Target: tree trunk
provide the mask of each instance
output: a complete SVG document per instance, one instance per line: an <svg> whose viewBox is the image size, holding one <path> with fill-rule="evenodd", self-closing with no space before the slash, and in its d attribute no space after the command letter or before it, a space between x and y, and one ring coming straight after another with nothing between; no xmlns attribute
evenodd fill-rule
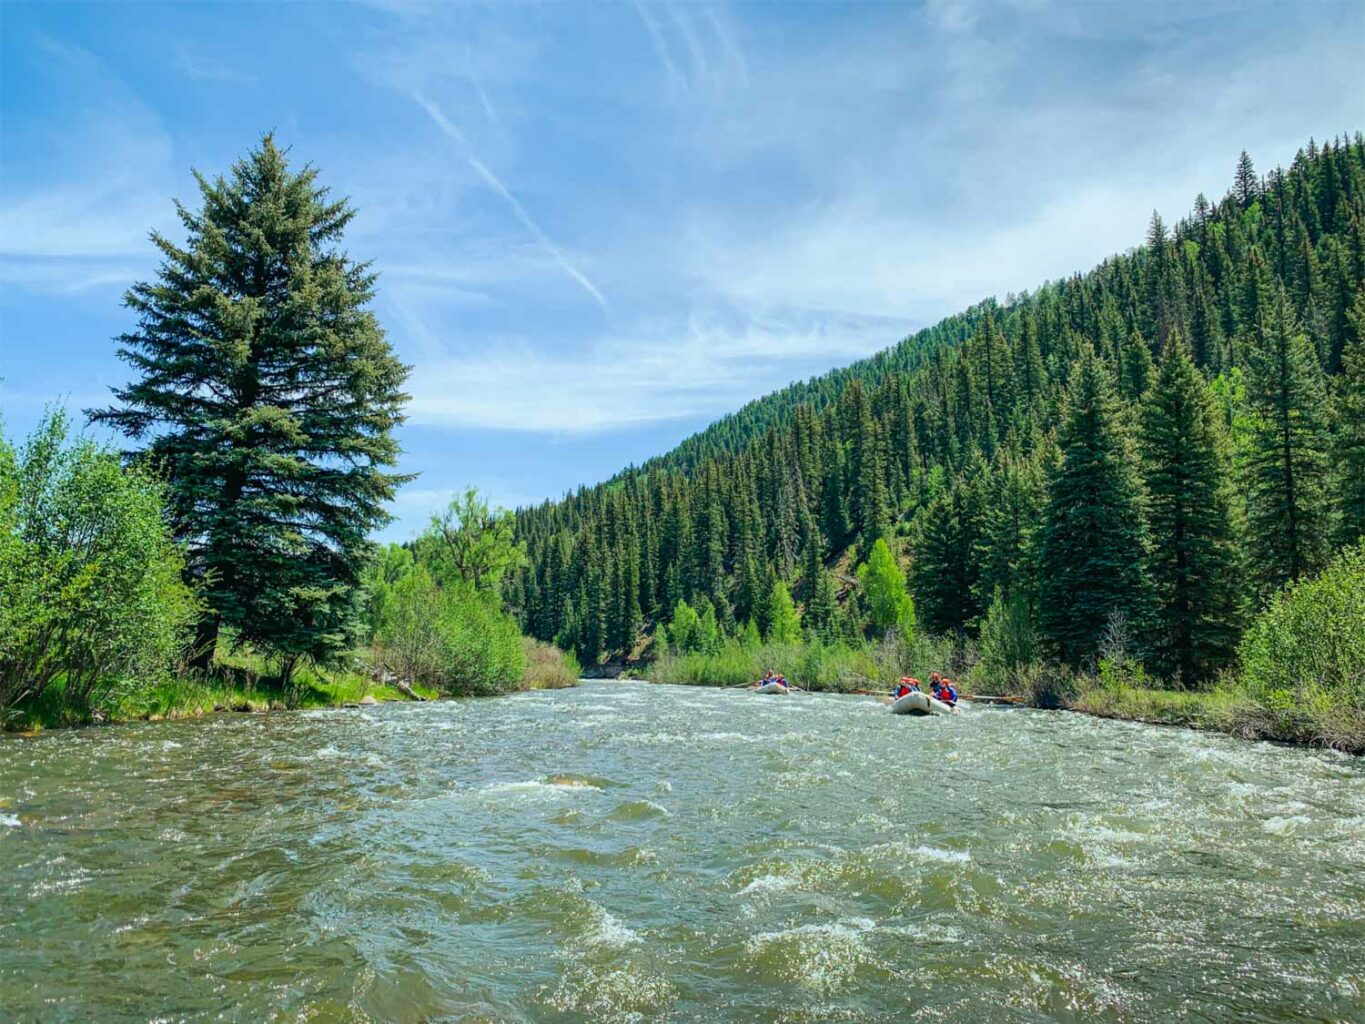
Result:
<svg viewBox="0 0 1365 1024"><path fill-rule="evenodd" d="M216 649L220 625L220 619L216 613L209 612L199 619L195 628L195 635L189 654L188 663L191 668L206 670L211 666Z"/></svg>

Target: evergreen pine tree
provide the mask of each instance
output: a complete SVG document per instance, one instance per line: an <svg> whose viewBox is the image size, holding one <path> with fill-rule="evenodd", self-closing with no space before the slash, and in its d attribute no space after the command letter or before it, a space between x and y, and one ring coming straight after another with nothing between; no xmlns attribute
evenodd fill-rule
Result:
<svg viewBox="0 0 1365 1024"><path fill-rule="evenodd" d="M1139 403L1149 388L1154 370L1154 366L1148 344L1140 332L1134 330L1123 350L1119 368L1119 389L1123 398L1130 403Z"/></svg>
<svg viewBox="0 0 1365 1024"><path fill-rule="evenodd" d="M1244 208L1249 207L1259 194L1260 186L1252 161L1248 153L1244 149L1240 155L1235 174L1233 193L1240 205Z"/></svg>
<svg viewBox="0 0 1365 1024"><path fill-rule="evenodd" d="M1041 471L1036 462L1007 453L1002 449L991 472L983 483L986 490L980 531L975 540L974 559L979 570L974 584L977 607L988 607L999 589L1008 596L1021 595L1032 609L1036 596L1036 536L1044 499L1044 486Z"/></svg>
<svg viewBox="0 0 1365 1024"><path fill-rule="evenodd" d="M812 595L805 608L804 621L807 635L817 638L825 644L834 644L839 638L839 611L836 586L833 574L821 567L817 572Z"/></svg>
<svg viewBox="0 0 1365 1024"><path fill-rule="evenodd" d="M1189 684L1207 679L1231 660L1242 628L1242 566L1234 515L1234 498L1227 442L1215 400L1179 334L1174 334L1163 355L1158 379L1142 411L1140 440L1149 500L1148 524L1152 545L1151 572L1154 598L1153 643L1158 669Z"/></svg>
<svg viewBox="0 0 1365 1024"><path fill-rule="evenodd" d="M959 481L933 499L920 513L913 532L910 584L919 618L931 633L947 633L964 629L980 611L974 596L977 568L974 553L977 537L977 524L973 521L967 493L968 485Z"/></svg>
<svg viewBox="0 0 1365 1024"><path fill-rule="evenodd" d="M1326 481L1328 445L1326 390L1317 354L1297 323L1283 292L1276 294L1255 336L1248 357L1247 394L1253 417L1247 463L1252 557L1265 594L1322 566L1329 526Z"/></svg>
<svg viewBox="0 0 1365 1024"><path fill-rule="evenodd" d="M1365 536L1365 288L1358 295L1353 314L1358 336L1342 350L1342 372L1336 383L1336 434L1334 448L1335 473L1339 502L1339 541L1344 546L1360 543Z"/></svg>
<svg viewBox="0 0 1365 1024"><path fill-rule="evenodd" d="M393 430L401 421L407 368L395 358L373 313L366 308L374 295L375 274L337 248L354 211L344 200L332 201L311 166L294 173L270 134L224 178L197 177L202 202L198 211L177 207L188 236L183 248L158 233L151 236L163 258L157 281L134 284L125 301L138 315L138 327L120 338L120 355L138 374L134 382L114 390L116 404L90 416L132 438L168 481L171 518L205 603L194 655L200 665L211 659L220 624L232 627L238 639L279 655L285 676L300 657L327 658L351 644L357 583L372 547L366 534L390 519L384 508L404 478L385 471L399 456Z"/></svg>
<svg viewBox="0 0 1365 1024"><path fill-rule="evenodd" d="M1083 665L1095 656L1106 627L1117 612L1132 622L1145 621L1147 539L1143 519L1143 492L1135 451L1109 370L1087 345L1070 379L1059 436L1061 461L1049 484L1041 542L1041 628L1054 653L1066 664Z"/></svg>

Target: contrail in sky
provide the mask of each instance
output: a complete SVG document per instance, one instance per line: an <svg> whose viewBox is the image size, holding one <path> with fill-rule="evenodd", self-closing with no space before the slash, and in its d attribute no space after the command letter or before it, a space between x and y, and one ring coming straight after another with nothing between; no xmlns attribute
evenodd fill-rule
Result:
<svg viewBox="0 0 1365 1024"><path fill-rule="evenodd" d="M478 159L470 157L469 162L491 188L503 197L521 222L553 257L565 273L585 289L605 310L608 306L605 297L586 275L573 266L556 244L549 238L497 176Z"/></svg>
<svg viewBox="0 0 1365 1024"><path fill-rule="evenodd" d="M420 93L413 92L413 99L422 107L445 134L459 143L466 151L467 162L486 184L504 200L517 218L551 256L563 272L586 291L605 312L608 305L606 298L588 277L572 264L560 248L554 243L500 179L480 160L469 154L470 147L463 132L435 103Z"/></svg>

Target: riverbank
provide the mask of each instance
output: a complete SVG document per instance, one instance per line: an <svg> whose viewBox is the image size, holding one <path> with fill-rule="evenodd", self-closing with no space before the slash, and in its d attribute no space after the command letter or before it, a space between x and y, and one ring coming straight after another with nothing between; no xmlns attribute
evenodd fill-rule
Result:
<svg viewBox="0 0 1365 1024"><path fill-rule="evenodd" d="M1062 708L1098 717L1188 728L1203 731L1224 733L1242 739L1275 741L1310 747L1324 747L1365 756L1365 713L1333 704L1298 704L1289 702L1277 707L1258 701L1232 684L1205 691L1188 691L1135 686L1122 682L1107 682L1095 679L1082 682L1077 691L1061 700Z"/></svg>
<svg viewBox="0 0 1365 1024"><path fill-rule="evenodd" d="M118 695L98 706L68 701L60 679L43 692L39 700L9 710L1 731L24 733L88 725L184 719L219 712L261 713L271 711L335 708L358 704L412 701L414 697L399 687L375 680L364 671L339 669L330 670L308 665L299 666L287 687L271 676L264 660L250 653L220 651L213 667L206 672L171 675L129 694ZM520 685L514 691L561 689L578 685L576 665L555 648L528 639L525 644L525 667ZM421 700L437 700L450 695L417 682L406 687Z"/></svg>

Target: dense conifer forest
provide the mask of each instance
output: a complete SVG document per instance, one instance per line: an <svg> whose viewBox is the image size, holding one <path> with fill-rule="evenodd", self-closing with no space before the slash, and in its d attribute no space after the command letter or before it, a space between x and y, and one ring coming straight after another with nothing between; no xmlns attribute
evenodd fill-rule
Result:
<svg viewBox="0 0 1365 1024"><path fill-rule="evenodd" d="M1092 664L1105 635L1118 628L1150 670L1192 686L1231 664L1250 617L1283 585L1318 572L1365 531L1365 143L1361 134L1302 149L1289 168L1260 176L1244 152L1228 194L1214 203L1200 194L1190 215L1170 227L1154 212L1143 244L1084 273L999 302L988 299L866 360L755 401L653 461L558 501L519 511L515 528L530 557L509 579L507 595L528 633L576 650L586 659L640 650L642 640L684 600L728 635L770 634L774 591L790 589L806 639L857 642L879 630L865 564L882 538L907 572L919 630L973 639L989 618L1020 617L1036 629L1044 658L1077 668Z"/></svg>

